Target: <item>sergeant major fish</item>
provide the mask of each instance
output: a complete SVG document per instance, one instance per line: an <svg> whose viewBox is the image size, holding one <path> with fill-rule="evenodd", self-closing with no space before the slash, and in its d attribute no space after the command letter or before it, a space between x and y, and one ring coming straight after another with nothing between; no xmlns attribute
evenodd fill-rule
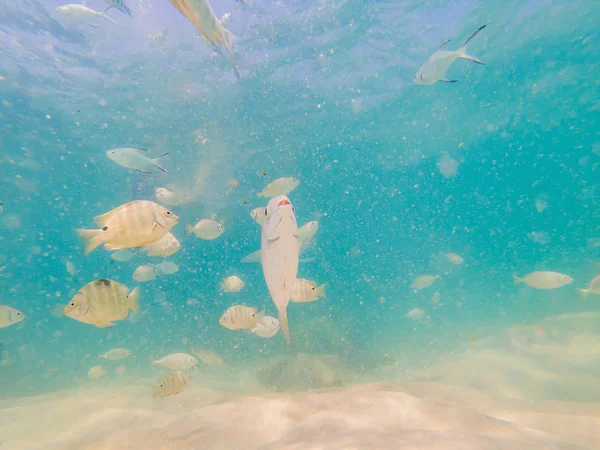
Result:
<svg viewBox="0 0 600 450"><path fill-rule="evenodd" d="M163 397L176 395L184 391L190 383L192 378L191 375L180 370L177 370L166 376L159 379L153 387L153 397Z"/></svg>
<svg viewBox="0 0 600 450"><path fill-rule="evenodd" d="M4 328L15 324L21 322L25 319L25 315L18 310L9 306L4 305L0 305L0 328Z"/></svg>
<svg viewBox="0 0 600 450"><path fill-rule="evenodd" d="M266 220L262 228L261 245L261 260L263 273L269 292L278 312L281 329L287 344L291 344L291 338L287 313L287 308L297 276L299 260L300 245L301 243L294 209L288 197L284 195L280 195L271 199L268 204Z"/></svg>

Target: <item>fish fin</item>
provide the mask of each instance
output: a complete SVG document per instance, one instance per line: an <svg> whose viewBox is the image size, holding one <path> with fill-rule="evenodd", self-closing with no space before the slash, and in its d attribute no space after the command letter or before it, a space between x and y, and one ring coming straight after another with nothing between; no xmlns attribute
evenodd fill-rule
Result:
<svg viewBox="0 0 600 450"><path fill-rule="evenodd" d="M136 169L137 171L142 173L149 174L150 172L139 169Z"/></svg>
<svg viewBox="0 0 600 450"><path fill-rule="evenodd" d="M318 296L326 299L327 297L325 289L326 288L326 284L324 284L319 287L318 287L316 292Z"/></svg>
<svg viewBox="0 0 600 450"><path fill-rule="evenodd" d="M513 280L515 285L525 282L523 281L525 280L519 277L515 274L513 274Z"/></svg>
<svg viewBox="0 0 600 450"><path fill-rule="evenodd" d="M589 292L589 289L577 289L577 291L581 294L582 298L586 298Z"/></svg>
<svg viewBox="0 0 600 450"><path fill-rule="evenodd" d="M100 227L104 227L111 217L115 214L125 206L129 204L130 203L123 205L122 205L104 214L96 216L93 221Z"/></svg>
<svg viewBox="0 0 600 450"><path fill-rule="evenodd" d="M104 11L104 13L108 12L111 8L113 8L112 4L111 6L108 6Z"/></svg>
<svg viewBox="0 0 600 450"><path fill-rule="evenodd" d="M193 226L188 224L187 226L186 224L186 234L187 236L191 236L194 232L194 228Z"/></svg>
<svg viewBox="0 0 600 450"><path fill-rule="evenodd" d="M459 81L457 80L449 80L448 78L444 77L439 80L446 83L455 83Z"/></svg>
<svg viewBox="0 0 600 450"><path fill-rule="evenodd" d="M84 255L88 255L90 253L99 246L103 244L103 242L101 234L101 230L96 230L78 229L77 232L79 236L84 242Z"/></svg>
<svg viewBox="0 0 600 450"><path fill-rule="evenodd" d="M256 318L257 322L262 321L265 316L265 311L264 306L262 310L262 311L256 314Z"/></svg>
<svg viewBox="0 0 600 450"><path fill-rule="evenodd" d="M450 42L451 42L451 39L446 40L439 48L440 49L441 49L445 46Z"/></svg>
<svg viewBox="0 0 600 450"><path fill-rule="evenodd" d="M108 328L116 326L116 324L112 322L103 322L101 323L94 324L99 328Z"/></svg>
<svg viewBox="0 0 600 450"><path fill-rule="evenodd" d="M241 259L242 264L243 263L257 263L261 262L261 250L258 250L254 252Z"/></svg>
<svg viewBox="0 0 600 450"><path fill-rule="evenodd" d="M468 55L466 51L466 48L469 42L479 34L487 25L483 25L483 26L473 33L457 51L459 58L469 60L478 64L485 65L485 63L475 57Z"/></svg>
<svg viewBox="0 0 600 450"><path fill-rule="evenodd" d="M137 287L133 289L133 290L128 296L128 302L129 308L133 313L137 314L140 312L139 299L139 287Z"/></svg>
<svg viewBox="0 0 600 450"><path fill-rule="evenodd" d="M288 346L291 344L291 336L289 326L288 318L286 309L279 309L278 307L278 313L280 324L280 328L282 332Z"/></svg>
<svg viewBox="0 0 600 450"><path fill-rule="evenodd" d="M157 162L161 159L164 158L169 155L168 151L167 153L163 153L163 154L156 158L152 159L153 164L160 170L165 173L169 173L167 170L160 166L161 165Z"/></svg>

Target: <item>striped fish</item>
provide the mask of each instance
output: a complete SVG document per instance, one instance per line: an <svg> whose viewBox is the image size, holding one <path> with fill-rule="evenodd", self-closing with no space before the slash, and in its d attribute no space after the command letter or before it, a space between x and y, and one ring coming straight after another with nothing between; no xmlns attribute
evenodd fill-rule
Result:
<svg viewBox="0 0 600 450"><path fill-rule="evenodd" d="M223 326L231 330L251 329L256 327L258 321L262 320L264 316L264 312L258 313L256 308L240 305L236 305L229 308L222 316L218 322Z"/></svg>
<svg viewBox="0 0 600 450"><path fill-rule="evenodd" d="M95 218L95 223L101 228L96 230L88 230L80 229L76 231L85 243L84 254L88 254L103 243L106 250L117 250L140 247L159 240L178 223L178 217L173 213L157 203L150 201L132 201Z"/></svg>
<svg viewBox="0 0 600 450"><path fill-rule="evenodd" d="M130 311L135 313L139 313L139 292L137 287L130 293L128 287L112 280L103 279L99 279L89 283L79 290L68 304L65 306L63 311L65 315L75 320L102 328L111 327L115 325L113 321L126 319Z"/></svg>
<svg viewBox="0 0 600 450"><path fill-rule="evenodd" d="M191 381L191 375L185 372L178 370L158 380L155 386L153 386L153 397L163 397L176 395L185 390Z"/></svg>

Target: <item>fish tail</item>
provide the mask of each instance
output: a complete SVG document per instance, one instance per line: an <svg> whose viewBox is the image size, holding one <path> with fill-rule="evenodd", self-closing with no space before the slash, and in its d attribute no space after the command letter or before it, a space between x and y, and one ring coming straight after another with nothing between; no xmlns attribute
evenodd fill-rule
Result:
<svg viewBox="0 0 600 450"><path fill-rule="evenodd" d="M327 298L326 291L326 284L324 284L317 288L317 292L318 296L323 298Z"/></svg>
<svg viewBox="0 0 600 450"><path fill-rule="evenodd" d="M582 298L586 298L589 292L589 289L577 289L577 291L581 294Z"/></svg>
<svg viewBox="0 0 600 450"><path fill-rule="evenodd" d="M519 284L524 282L524 280L516 275L517 274L513 274L513 280L515 285Z"/></svg>
<svg viewBox="0 0 600 450"><path fill-rule="evenodd" d="M140 312L139 297L139 287L136 287L128 296L128 304L129 308L133 313L137 314Z"/></svg>
<svg viewBox="0 0 600 450"><path fill-rule="evenodd" d="M153 164L160 170L165 173L170 173L165 169L159 164L159 160L163 159L164 158L169 155L168 151L167 153L164 153L158 157L154 159L152 159Z"/></svg>
<svg viewBox="0 0 600 450"><path fill-rule="evenodd" d="M478 64L484 65L486 64L477 58L472 56L467 53L466 48L470 41L476 37L487 25L484 25L474 32L457 51L459 58L468 60L474 62Z"/></svg>
<svg viewBox="0 0 600 450"><path fill-rule="evenodd" d="M194 233L194 228L193 226L188 224L187 226L186 224L186 235L189 236Z"/></svg>
<svg viewBox="0 0 600 450"><path fill-rule="evenodd" d="M87 255L103 243L101 232L101 230L78 229L77 232L79 236L84 242L84 255Z"/></svg>
<svg viewBox="0 0 600 450"><path fill-rule="evenodd" d="M280 328L282 332L288 346L291 344L291 337L288 320L287 311L285 308L281 309L278 308L278 312L280 324Z"/></svg>

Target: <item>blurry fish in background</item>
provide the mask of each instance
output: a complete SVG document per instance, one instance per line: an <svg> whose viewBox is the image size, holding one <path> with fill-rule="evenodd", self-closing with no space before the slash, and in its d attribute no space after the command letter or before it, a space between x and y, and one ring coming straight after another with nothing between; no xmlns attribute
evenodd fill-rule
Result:
<svg viewBox="0 0 600 450"><path fill-rule="evenodd" d="M155 197L156 201L164 206L178 206L182 204L181 200L176 193L173 192L166 188L161 187L156 189L155 193Z"/></svg>
<svg viewBox="0 0 600 450"><path fill-rule="evenodd" d="M153 34L148 34L147 37L147 42L150 47L153 48L159 47L165 44L166 41L168 36L168 30L165 28Z"/></svg>
<svg viewBox="0 0 600 450"><path fill-rule="evenodd" d="M139 290L137 287L130 293L128 287L112 280L100 279L89 283L79 290L72 299L64 308L64 315L80 322L90 324L100 328L111 327L115 325L112 321L122 320L126 318L130 312L139 313Z"/></svg>
<svg viewBox="0 0 600 450"><path fill-rule="evenodd" d="M218 366L223 364L224 362L222 358L215 350L210 349L196 348L198 349L191 348L192 353L196 355L203 363L209 366Z"/></svg>
<svg viewBox="0 0 600 450"><path fill-rule="evenodd" d="M426 312L423 310L419 308L414 308L406 314L406 317L416 321L421 321L425 319L426 317Z"/></svg>
<svg viewBox="0 0 600 450"><path fill-rule="evenodd" d="M280 195L271 199L267 206L267 218L262 228L261 241L261 262L264 278L273 301L277 309L282 332L288 345L292 343L287 314L287 308L297 276L301 243L294 209L288 197L284 195Z"/></svg>
<svg viewBox="0 0 600 450"><path fill-rule="evenodd" d="M302 303L313 302L320 298L327 298L325 291L325 284L318 286L316 282L300 278L297 278L292 289L291 300L296 303Z"/></svg>
<svg viewBox="0 0 600 450"><path fill-rule="evenodd" d="M170 173L160 165L159 161L169 155L169 153L164 153L157 158L151 159L144 154L148 150L137 148L116 148L106 152L107 157L118 165L129 169L133 169L143 173L151 173L156 171L155 168L165 173Z"/></svg>
<svg viewBox="0 0 600 450"><path fill-rule="evenodd" d="M214 13L208 0L171 0L171 2L196 28L201 35L210 43L210 45L216 52L221 54L221 45L225 46L231 57L234 73L237 79L240 79L239 70L232 49L235 38L232 33L223 26Z"/></svg>
<svg viewBox="0 0 600 450"><path fill-rule="evenodd" d="M0 200L0 214L2 214L4 210L4 207L2 202Z"/></svg>
<svg viewBox="0 0 600 450"><path fill-rule="evenodd" d="M132 259L137 253L135 250L131 249L123 249L125 250L120 250L116 251L111 254L111 258L117 261L122 262L126 262Z"/></svg>
<svg viewBox="0 0 600 450"><path fill-rule="evenodd" d="M168 355L164 357L159 360L153 360L152 364L161 366L171 370L185 370L193 367L197 365L198 361L195 357L186 353L174 353Z"/></svg>
<svg viewBox="0 0 600 450"><path fill-rule="evenodd" d="M582 295L585 298L589 294L593 294L600 295L600 275L599 275L595 277L594 277L590 283L587 289L577 289Z"/></svg>
<svg viewBox="0 0 600 450"><path fill-rule="evenodd" d="M432 304L437 305L441 304L440 303L441 295L440 293L436 291L432 296Z"/></svg>
<svg viewBox="0 0 600 450"><path fill-rule="evenodd" d="M439 81L450 83L456 82L456 80L449 80L446 76L446 72L456 59L465 59L483 65L483 62L476 58L466 53L467 46L471 40L475 38L487 25L483 25L469 37L459 49L454 51L442 50L452 40L448 40L432 55L428 59L414 76L413 79L414 83L420 85L431 85Z"/></svg>
<svg viewBox="0 0 600 450"><path fill-rule="evenodd" d="M449 178L456 176L458 170L459 164L456 160L451 157L446 153L444 153L437 162L437 166L439 171L444 177Z"/></svg>
<svg viewBox="0 0 600 450"><path fill-rule="evenodd" d="M261 192L257 194L258 197L271 198L276 197L282 195L288 195L298 186L300 182L298 179L291 177L283 177L285 178L280 178L269 183Z"/></svg>
<svg viewBox="0 0 600 450"><path fill-rule="evenodd" d="M221 284L221 288L224 292L231 293L235 293L240 292L244 285L244 283L239 277L235 276L230 276L224 279Z"/></svg>
<svg viewBox="0 0 600 450"><path fill-rule="evenodd" d="M255 327L257 323L264 317L264 312L259 313L257 308L240 305L234 305L227 309L218 321L222 326L231 330L244 330L242 329L250 330Z"/></svg>
<svg viewBox="0 0 600 450"><path fill-rule="evenodd" d="M174 226L178 223L178 217L173 213L155 202L142 200L127 203L93 219L100 228L96 230L78 229L77 232L84 242L84 254L86 255L102 244L106 250L117 250L140 247L159 240Z"/></svg>
<svg viewBox="0 0 600 450"><path fill-rule="evenodd" d="M181 247L180 243L173 234L169 232L158 240L149 244L147 244L139 248L139 251L144 253L149 256L154 257L167 257L172 255L178 251Z"/></svg>
<svg viewBox="0 0 600 450"><path fill-rule="evenodd" d="M533 242L535 242L544 245L548 244L551 240L549 234L546 232L531 232L526 236Z"/></svg>
<svg viewBox="0 0 600 450"><path fill-rule="evenodd" d="M548 197L544 195L540 195L542 196L537 197L535 201L535 206L538 213L542 213L544 211L548 208Z"/></svg>
<svg viewBox="0 0 600 450"><path fill-rule="evenodd" d="M5 273L5 269L7 268L9 264L7 263L1 266L0 267L0 277L8 278L9 276Z"/></svg>
<svg viewBox="0 0 600 450"><path fill-rule="evenodd" d="M142 265L137 267L132 276L135 281L142 282L146 282L155 280L157 275L155 270L153 266L147 265Z"/></svg>
<svg viewBox="0 0 600 450"><path fill-rule="evenodd" d="M22 322L26 317L23 313L16 309L12 307L4 305L0 305L0 328L4 328Z"/></svg>
<svg viewBox="0 0 600 450"><path fill-rule="evenodd" d="M178 272L179 271L179 267L177 264L170 261L166 261L159 264L154 265L153 268L157 276L171 275Z"/></svg>
<svg viewBox="0 0 600 450"><path fill-rule="evenodd" d="M421 275L423 276L419 276L411 283L410 288L417 290L423 289L431 286L436 280L440 278L440 276L438 275Z"/></svg>
<svg viewBox="0 0 600 450"><path fill-rule="evenodd" d="M93 379L98 379L103 377L107 374L107 370L102 366L100 365L96 365L91 368L88 372L88 378Z"/></svg>
<svg viewBox="0 0 600 450"><path fill-rule="evenodd" d="M105 9L105 13L111 9L112 8L118 9L120 11L132 18L132 13L130 8L126 6L123 0L105 0L106 2L109 6Z"/></svg>
<svg viewBox="0 0 600 450"><path fill-rule="evenodd" d="M180 370L177 370L166 376L159 379L153 387L152 391L153 393L153 397L164 397L176 395L184 391L190 383L192 379L191 375Z"/></svg>
<svg viewBox="0 0 600 450"><path fill-rule="evenodd" d="M100 358L102 358L113 361L126 359L128 357L133 353L129 350L125 348L115 348L108 351L103 354L99 355Z"/></svg>
<svg viewBox="0 0 600 450"><path fill-rule="evenodd" d="M280 328L280 323L278 319L274 317L269 316L265 316L259 321L258 321L255 327L251 329L251 332L256 335L263 338L271 338L276 335Z"/></svg>
<svg viewBox="0 0 600 450"><path fill-rule="evenodd" d="M55 8L56 11L74 21L82 22L86 22L92 19L99 17L103 17L112 22L118 25L118 22L103 13L98 12L90 8L83 5L77 4L69 4Z"/></svg>
<svg viewBox="0 0 600 450"><path fill-rule="evenodd" d="M212 219L202 219L193 226L189 225L185 228L189 237L193 232L198 238L205 240L212 240L216 239L223 234L225 230L223 225L219 223Z"/></svg>
<svg viewBox="0 0 600 450"><path fill-rule="evenodd" d="M77 272L77 268L76 267L72 261L67 261L66 264L66 269L69 274L73 277L76 277Z"/></svg>
<svg viewBox="0 0 600 450"><path fill-rule="evenodd" d="M445 255L451 263L456 265L460 265L464 263L464 259L460 256L454 253L449 253Z"/></svg>
<svg viewBox="0 0 600 450"><path fill-rule="evenodd" d="M536 271L529 274L522 278L518 277L517 275L513 275L514 283L517 284L524 283L533 288L545 290L559 288L573 282L572 278L566 275L560 273L548 271Z"/></svg>

